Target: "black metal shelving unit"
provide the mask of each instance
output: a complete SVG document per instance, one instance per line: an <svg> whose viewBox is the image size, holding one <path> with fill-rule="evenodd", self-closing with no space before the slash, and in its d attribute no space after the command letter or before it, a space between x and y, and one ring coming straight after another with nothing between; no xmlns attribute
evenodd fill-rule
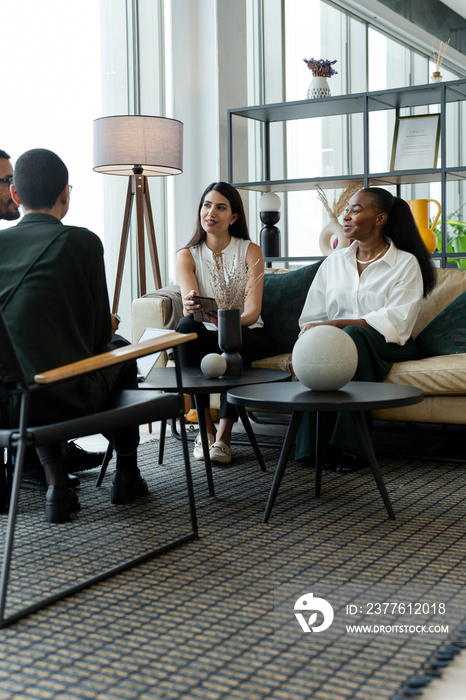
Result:
<svg viewBox="0 0 466 700"><path fill-rule="evenodd" d="M229 182L238 188L264 192L269 191L282 192L310 190L318 183L324 190L345 187L351 179L363 179L366 186L383 186L440 182L442 211L447 211L447 182L466 179L466 163L453 167L447 167L447 144L446 113L448 104L466 101L466 79L452 81L334 97L240 108L228 110L228 120L227 129L228 145ZM363 114L363 155L364 171L340 176L274 180L270 179L271 166L270 145L270 124L277 122L346 115ZM433 105L440 105L440 168L387 172L370 172L369 145L369 116L371 112L393 110L396 116L400 116L400 109ZM261 124L262 157L261 161L262 179L248 182L238 182L234 180L233 164L234 142L234 121L238 119L253 120ZM445 226L442 229L442 252L433 254L443 267L447 265L447 258L457 258L466 257L466 253L447 253Z"/></svg>

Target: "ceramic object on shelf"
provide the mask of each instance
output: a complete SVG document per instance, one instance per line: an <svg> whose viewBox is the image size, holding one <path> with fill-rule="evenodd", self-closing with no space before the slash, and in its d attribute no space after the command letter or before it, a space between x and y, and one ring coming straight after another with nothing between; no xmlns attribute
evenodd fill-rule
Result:
<svg viewBox="0 0 466 700"><path fill-rule="evenodd" d="M439 219L441 212L441 205L437 200L431 199L420 199L416 200L408 200L407 202L411 210L421 236L429 253L433 253L437 247L437 237L434 231L435 226ZM438 211L429 227L429 202L432 202L437 205Z"/></svg>
<svg viewBox="0 0 466 700"><path fill-rule="evenodd" d="M307 95L307 99L316 99L323 98L331 96L330 88L326 78L319 76L314 76L312 80L308 89Z"/></svg>
<svg viewBox="0 0 466 700"><path fill-rule="evenodd" d="M323 255L329 255L338 249L344 248L350 246L350 241L344 236L343 227L339 222L337 218L330 218L329 222L321 231L319 239L319 246Z"/></svg>

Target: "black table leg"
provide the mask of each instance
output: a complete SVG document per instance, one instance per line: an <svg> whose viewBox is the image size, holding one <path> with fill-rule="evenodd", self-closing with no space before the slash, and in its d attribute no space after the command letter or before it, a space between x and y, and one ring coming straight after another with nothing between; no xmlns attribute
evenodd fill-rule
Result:
<svg viewBox="0 0 466 700"><path fill-rule="evenodd" d="M315 456L315 467L316 471L315 492L316 498L319 498L321 493L321 487L323 463L323 457L324 453L323 446L323 424L326 416L319 412L316 412L316 433Z"/></svg>
<svg viewBox="0 0 466 700"><path fill-rule="evenodd" d="M259 463L260 467L263 472L267 472L263 458L258 445L248 417L246 409L242 406L236 406L237 410L243 424L243 426L248 437L256 457Z"/></svg>
<svg viewBox="0 0 466 700"><path fill-rule="evenodd" d="M370 433L367 424L366 416L364 411L352 411L351 413L361 442L363 446L373 474L390 518L394 520L395 516L383 478L378 466L372 443Z"/></svg>
<svg viewBox="0 0 466 700"><path fill-rule="evenodd" d="M294 443L303 412L293 412L292 416L281 452L266 506L263 518L263 523L267 522L270 516L275 500L290 453Z"/></svg>
<svg viewBox="0 0 466 700"><path fill-rule="evenodd" d="M158 462L159 465L163 464L164 449L166 434L166 430L167 420L163 419L160 423L159 449L159 453Z"/></svg>
<svg viewBox="0 0 466 700"><path fill-rule="evenodd" d="M206 425L205 414L204 409L209 406L209 396L199 395L195 395L194 397L201 437L206 471L209 490L209 494L211 497L215 496L215 492L214 487L212 471Z"/></svg>

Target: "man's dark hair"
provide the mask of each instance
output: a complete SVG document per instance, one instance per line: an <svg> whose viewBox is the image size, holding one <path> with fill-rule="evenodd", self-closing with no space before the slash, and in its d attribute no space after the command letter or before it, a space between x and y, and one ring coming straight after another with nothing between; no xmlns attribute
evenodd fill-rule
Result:
<svg viewBox="0 0 466 700"><path fill-rule="evenodd" d="M4 150L0 149L0 159L4 159L11 160L11 156L7 153Z"/></svg>
<svg viewBox="0 0 466 700"><path fill-rule="evenodd" d="M16 162L14 170L14 186L23 207L30 210L51 209L68 183L68 171L63 161L54 153L46 149L32 149L21 155Z"/></svg>

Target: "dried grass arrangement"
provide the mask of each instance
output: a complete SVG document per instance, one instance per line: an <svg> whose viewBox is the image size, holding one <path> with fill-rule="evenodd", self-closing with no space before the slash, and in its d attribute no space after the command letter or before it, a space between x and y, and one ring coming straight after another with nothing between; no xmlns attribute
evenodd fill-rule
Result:
<svg viewBox="0 0 466 700"><path fill-rule="evenodd" d="M447 48L450 42L450 38L446 43L440 42L440 46L437 56L434 49L433 41L432 44L432 48L433 56L435 63L435 71L432 73L435 75L440 75L440 67L444 58Z"/></svg>
<svg viewBox="0 0 466 700"><path fill-rule="evenodd" d="M263 272L248 286L252 276L252 271L259 262L259 259L252 265L248 268L239 269L236 262L236 256L234 256L227 262L223 255L213 253L213 262L205 261L210 274L214 297L220 310L239 309L243 307L245 301L256 285L263 277Z"/></svg>
<svg viewBox="0 0 466 700"><path fill-rule="evenodd" d="M363 187L363 180L352 180L347 186L337 199L335 195L332 206L329 203L327 197L323 189L319 185L315 185L318 197L329 215L330 218L338 218L343 212L350 198Z"/></svg>

